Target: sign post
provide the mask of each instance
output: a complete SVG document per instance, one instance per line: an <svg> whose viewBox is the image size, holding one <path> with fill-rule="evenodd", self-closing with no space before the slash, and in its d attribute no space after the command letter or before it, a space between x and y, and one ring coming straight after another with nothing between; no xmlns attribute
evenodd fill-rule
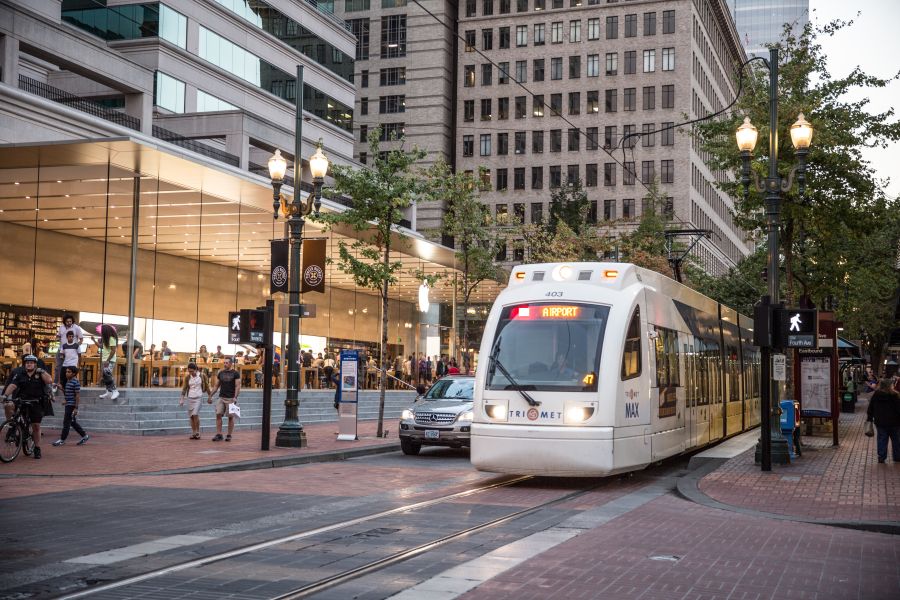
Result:
<svg viewBox="0 0 900 600"><path fill-rule="evenodd" d="M270 299L265 302L265 359L263 369L263 399L261 445L263 451L270 451L270 434L272 389L274 350L273 340L274 336L274 301Z"/></svg>
<svg viewBox="0 0 900 600"><path fill-rule="evenodd" d="M341 350L340 355L339 410L339 434L337 439L343 441L353 441L358 440L358 396L359 384L358 380L359 364L359 350Z"/></svg>

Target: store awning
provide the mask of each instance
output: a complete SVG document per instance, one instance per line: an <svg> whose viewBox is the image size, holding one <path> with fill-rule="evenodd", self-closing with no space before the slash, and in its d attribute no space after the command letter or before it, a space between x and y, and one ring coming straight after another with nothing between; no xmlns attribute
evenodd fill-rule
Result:
<svg viewBox="0 0 900 600"><path fill-rule="evenodd" d="M848 340L839 336L838 337L838 352L839 358L850 359L862 359L861 351L858 345L854 344Z"/></svg>

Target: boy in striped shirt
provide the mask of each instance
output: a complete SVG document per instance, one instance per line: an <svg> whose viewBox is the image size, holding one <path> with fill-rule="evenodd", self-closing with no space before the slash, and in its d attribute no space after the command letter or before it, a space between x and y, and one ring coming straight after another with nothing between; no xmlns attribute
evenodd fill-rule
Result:
<svg viewBox="0 0 900 600"><path fill-rule="evenodd" d="M77 422L78 405L80 400L80 384L77 377L78 370L78 366L69 366L65 368L66 383L65 386L65 410L63 426L60 439L52 443L54 447L63 445L68 437L70 426L80 435L82 436L77 445L83 445L91 438Z"/></svg>

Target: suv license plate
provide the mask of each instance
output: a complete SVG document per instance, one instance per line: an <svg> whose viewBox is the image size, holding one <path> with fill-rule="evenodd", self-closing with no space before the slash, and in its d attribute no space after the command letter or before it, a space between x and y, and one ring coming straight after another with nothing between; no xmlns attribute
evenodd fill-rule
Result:
<svg viewBox="0 0 900 600"><path fill-rule="evenodd" d="M425 433L425 437L429 439L438 439L439 437L440 432L437 430L426 430Z"/></svg>

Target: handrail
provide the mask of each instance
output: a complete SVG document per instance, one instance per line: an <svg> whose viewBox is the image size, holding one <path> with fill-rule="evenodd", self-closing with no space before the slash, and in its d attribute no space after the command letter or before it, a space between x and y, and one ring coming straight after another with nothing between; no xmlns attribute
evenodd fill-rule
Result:
<svg viewBox="0 0 900 600"><path fill-rule="evenodd" d="M138 131L142 128L140 119L117 110L111 109L91 100L77 96L38 80L19 74L18 88L24 91L50 100L111 122Z"/></svg>

